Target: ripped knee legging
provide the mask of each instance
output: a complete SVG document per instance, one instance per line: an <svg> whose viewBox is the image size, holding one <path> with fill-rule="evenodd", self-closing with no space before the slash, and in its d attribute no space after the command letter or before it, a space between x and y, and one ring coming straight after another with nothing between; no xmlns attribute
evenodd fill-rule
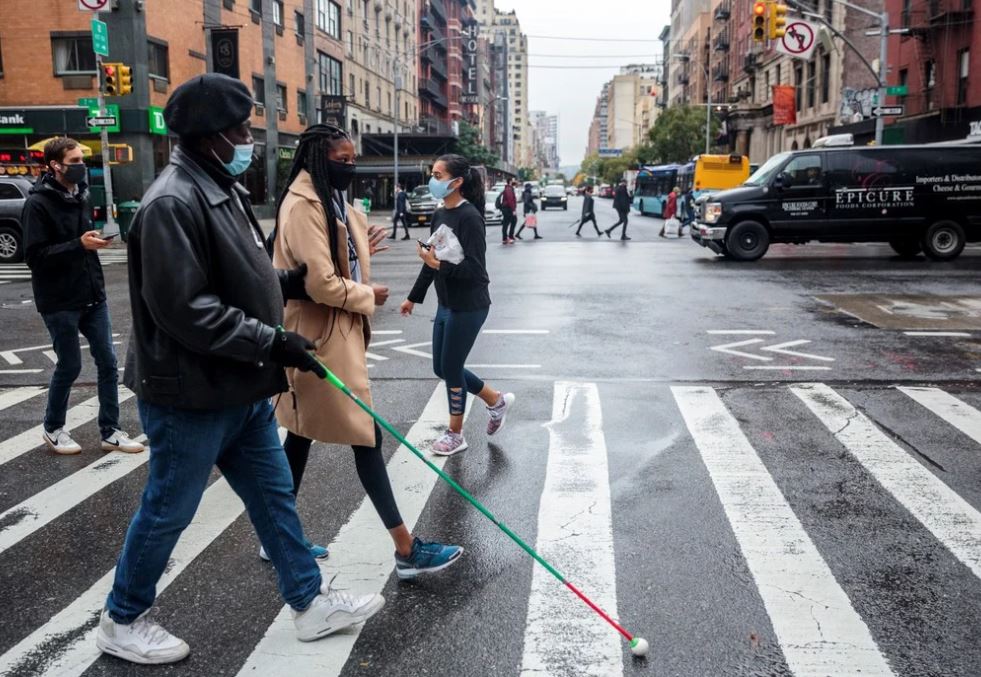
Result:
<svg viewBox="0 0 981 677"><path fill-rule="evenodd" d="M446 382L450 415L461 415L465 412L467 393L477 394L484 388L484 381L465 368L467 358L488 315L489 308L467 311L453 311L439 305L434 323L433 334L433 362L435 374Z"/></svg>

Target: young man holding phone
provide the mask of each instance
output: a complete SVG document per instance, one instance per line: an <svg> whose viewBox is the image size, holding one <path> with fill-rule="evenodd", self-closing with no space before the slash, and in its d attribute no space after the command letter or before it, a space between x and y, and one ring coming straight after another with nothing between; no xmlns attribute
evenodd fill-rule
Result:
<svg viewBox="0 0 981 677"><path fill-rule="evenodd" d="M118 372L102 268L96 251L109 245L112 236L104 238L92 226L88 211L87 171L81 145L73 139L61 137L48 141L43 151L47 172L38 179L25 204L22 219L25 237L25 257L31 271L35 304L50 334L57 361L50 383L42 436L46 445L60 455L80 454L81 447L64 428L70 391L81 370L80 332L88 342L98 370L99 424L103 451L142 452L144 447L119 429Z"/></svg>

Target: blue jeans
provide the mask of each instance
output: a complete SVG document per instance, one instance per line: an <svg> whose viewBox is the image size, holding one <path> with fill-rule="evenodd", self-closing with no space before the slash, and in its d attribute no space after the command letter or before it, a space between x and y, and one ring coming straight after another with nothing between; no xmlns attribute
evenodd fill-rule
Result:
<svg viewBox="0 0 981 677"><path fill-rule="evenodd" d="M129 624L153 605L156 585L180 536L196 512L213 467L217 465L226 481L242 500L260 540L275 567L279 589L285 601L298 611L308 607L321 588L321 573L308 549L296 510L291 473L279 438L271 402L264 400L255 404L208 411L195 411L138 402L141 419L150 442L149 475L140 506L129 527L116 570L114 583L106 605L115 622Z"/></svg>
<svg viewBox="0 0 981 677"><path fill-rule="evenodd" d="M97 366L99 407L98 422L103 439L109 437L118 425L119 414L118 393L118 372L116 356L112 342L112 330L107 302L104 301L84 309L41 314L48 330L58 359L50 381L44 427L49 432L64 427L71 387L81 372L80 332L88 340L90 352Z"/></svg>
<svg viewBox="0 0 981 677"><path fill-rule="evenodd" d="M484 388L484 381L465 368L465 363L484 323L489 313L489 308L470 311L454 311L440 305L437 309L433 330L433 361L434 371L437 377L444 380L447 388L450 415L461 415L465 412L467 392L476 395Z"/></svg>

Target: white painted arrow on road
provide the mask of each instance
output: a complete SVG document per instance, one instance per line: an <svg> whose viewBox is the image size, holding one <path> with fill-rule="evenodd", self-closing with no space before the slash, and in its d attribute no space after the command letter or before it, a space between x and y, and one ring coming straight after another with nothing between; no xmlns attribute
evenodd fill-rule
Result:
<svg viewBox="0 0 981 677"><path fill-rule="evenodd" d="M807 359L826 362L834 362L835 358L796 351L788 349L810 343L812 341L801 339L760 347L761 351ZM710 347L710 350L718 352L760 361L773 361L772 357L734 349L764 343L764 339L754 338Z"/></svg>

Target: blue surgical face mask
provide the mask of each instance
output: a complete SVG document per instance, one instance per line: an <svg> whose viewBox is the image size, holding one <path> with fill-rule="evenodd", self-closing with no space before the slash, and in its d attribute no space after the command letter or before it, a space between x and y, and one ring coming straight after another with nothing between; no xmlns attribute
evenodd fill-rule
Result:
<svg viewBox="0 0 981 677"><path fill-rule="evenodd" d="M229 162L224 162L212 149L212 152L229 174L233 176L238 176L244 173L249 167L251 163L254 149L254 143L246 144L232 144L223 134L219 134L224 141L234 148L234 152L233 159Z"/></svg>
<svg viewBox="0 0 981 677"><path fill-rule="evenodd" d="M448 195L454 191L449 188L449 184L456 179L452 178L443 181L439 181L435 177L431 177L429 181L429 189L432 195L437 199L445 199Z"/></svg>

